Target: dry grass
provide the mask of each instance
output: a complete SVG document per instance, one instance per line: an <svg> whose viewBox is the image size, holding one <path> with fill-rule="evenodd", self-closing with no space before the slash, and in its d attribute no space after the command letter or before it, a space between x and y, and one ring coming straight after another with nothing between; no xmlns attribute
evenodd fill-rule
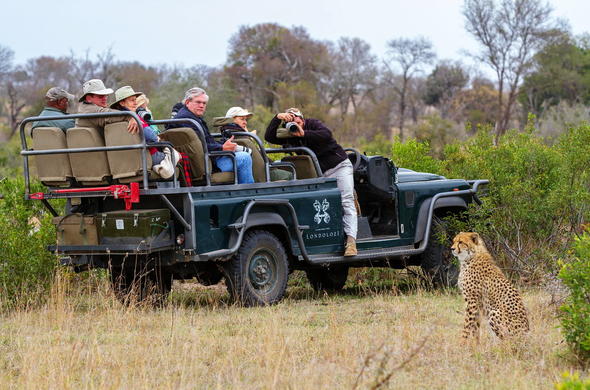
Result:
<svg viewBox="0 0 590 390"><path fill-rule="evenodd" d="M247 309L228 305L224 290L217 287L199 288L193 285L176 285L168 306L161 310L122 307L113 298L104 282L90 279L83 283L83 288L62 278L54 289L49 303L41 309L19 311L0 317L0 388L106 389L269 388L333 388L526 389L552 388L563 372L578 369L567 359L553 308L546 305L549 297L538 291L529 291L524 294L533 329L525 340L500 343L486 331L479 346L462 346L459 338L462 321L462 300L456 293L430 293L414 288L401 292L392 286L374 291L358 287L348 288L343 294L316 296L307 288L297 283L289 289L289 296L281 304L271 307Z"/></svg>

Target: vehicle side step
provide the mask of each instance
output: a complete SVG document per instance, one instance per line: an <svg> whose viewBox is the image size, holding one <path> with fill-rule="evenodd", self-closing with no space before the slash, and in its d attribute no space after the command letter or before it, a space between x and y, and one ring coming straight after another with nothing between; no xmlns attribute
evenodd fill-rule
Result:
<svg viewBox="0 0 590 390"><path fill-rule="evenodd" d="M345 257L339 254L333 254L332 256L324 254L313 255L309 255L309 261L314 264L324 264L344 262L349 262L362 261L372 259L386 259L417 254L414 246L401 246L401 247L364 250L359 250L358 255L350 257ZM303 256L299 256L299 260L303 260Z"/></svg>

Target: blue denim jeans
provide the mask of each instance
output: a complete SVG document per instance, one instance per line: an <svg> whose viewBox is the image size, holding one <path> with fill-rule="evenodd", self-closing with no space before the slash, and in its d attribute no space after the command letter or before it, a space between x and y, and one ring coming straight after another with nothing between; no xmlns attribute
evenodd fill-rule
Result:
<svg viewBox="0 0 590 390"><path fill-rule="evenodd" d="M238 182L240 184L250 183L254 183L254 180L252 172L252 159L249 153L243 152L236 152L235 156L237 168ZM232 158L225 156L216 158L216 164L219 169L223 172L233 172L233 163Z"/></svg>

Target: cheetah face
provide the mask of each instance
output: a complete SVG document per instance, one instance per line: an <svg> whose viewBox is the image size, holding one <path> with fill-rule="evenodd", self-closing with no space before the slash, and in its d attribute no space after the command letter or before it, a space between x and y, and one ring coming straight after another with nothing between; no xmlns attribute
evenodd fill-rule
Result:
<svg viewBox="0 0 590 390"><path fill-rule="evenodd" d="M476 233L469 233L461 232L454 238L453 243L451 248L454 256L457 257L460 262L463 262L471 258L476 251L476 247L480 245L480 236Z"/></svg>

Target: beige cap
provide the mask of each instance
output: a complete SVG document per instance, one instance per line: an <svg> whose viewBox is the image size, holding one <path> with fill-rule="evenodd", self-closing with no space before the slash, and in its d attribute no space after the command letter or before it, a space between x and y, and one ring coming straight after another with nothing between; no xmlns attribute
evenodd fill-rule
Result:
<svg viewBox="0 0 590 390"><path fill-rule="evenodd" d="M228 118L232 118L240 116L246 117L250 117L254 114L245 109L241 107L232 107L227 111L226 116Z"/></svg>
<svg viewBox="0 0 590 390"><path fill-rule="evenodd" d="M109 95L113 93L113 90L109 88L106 88L102 80L98 79L92 79L87 81L83 84L82 95L79 101L82 102L87 94L105 95Z"/></svg>
<svg viewBox="0 0 590 390"><path fill-rule="evenodd" d="M69 100L73 100L74 99L74 95L70 94L65 89L57 87L53 87L48 90L46 94L46 98L50 101L56 101L65 98Z"/></svg>
<svg viewBox="0 0 590 390"><path fill-rule="evenodd" d="M123 86L115 91L115 100L110 106L111 108L118 103L123 100L131 96L137 96L142 95L142 92L135 92L132 87L128 86Z"/></svg>

